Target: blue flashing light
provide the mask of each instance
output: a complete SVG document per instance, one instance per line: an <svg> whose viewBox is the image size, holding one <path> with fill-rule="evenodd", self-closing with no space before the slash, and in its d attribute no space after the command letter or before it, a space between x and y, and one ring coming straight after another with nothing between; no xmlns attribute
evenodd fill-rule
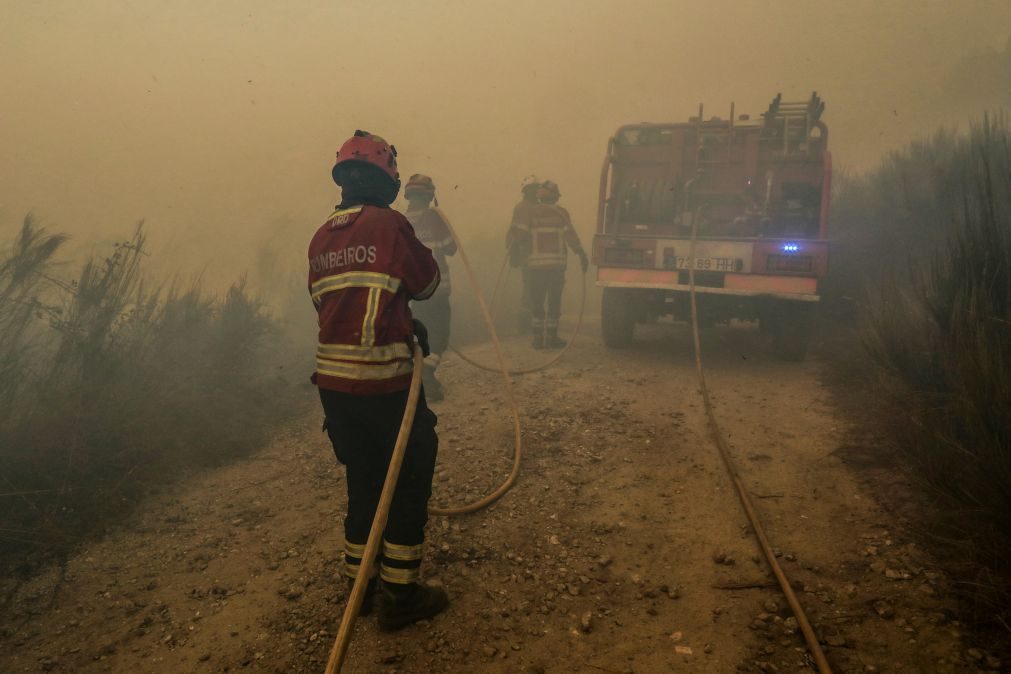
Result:
<svg viewBox="0 0 1011 674"><path fill-rule="evenodd" d="M799 244L793 243L786 243L782 245L782 250L789 253L794 252L799 252L800 248Z"/></svg>

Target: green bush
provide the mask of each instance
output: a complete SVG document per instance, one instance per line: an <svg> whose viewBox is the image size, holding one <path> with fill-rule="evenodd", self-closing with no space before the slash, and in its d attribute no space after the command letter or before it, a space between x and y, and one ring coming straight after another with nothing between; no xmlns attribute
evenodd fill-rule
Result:
<svg viewBox="0 0 1011 674"><path fill-rule="evenodd" d="M139 226L131 239L116 246L107 259L88 261L74 281L61 281L49 268L65 237L47 234L28 217L8 253L0 258L0 504L0 553L64 552L126 511L153 486L203 466L216 465L259 448L279 422L303 399L278 374L287 356L276 324L240 280L220 298L207 295L199 288L150 288L144 281L141 268L147 254L143 229Z"/></svg>

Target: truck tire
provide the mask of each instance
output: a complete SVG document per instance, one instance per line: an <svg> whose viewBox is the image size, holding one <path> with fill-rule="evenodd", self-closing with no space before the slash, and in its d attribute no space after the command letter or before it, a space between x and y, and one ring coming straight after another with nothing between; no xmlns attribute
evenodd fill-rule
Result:
<svg viewBox="0 0 1011 674"><path fill-rule="evenodd" d="M619 288L603 288L601 317L603 342L606 346L612 348L624 348L630 345L634 335L635 317L629 292Z"/></svg>
<svg viewBox="0 0 1011 674"><path fill-rule="evenodd" d="M813 326L813 306L794 302L781 302L775 308L770 317L765 320L770 320L769 331L772 337L774 350L777 356L784 360L798 362L804 360L811 337Z"/></svg>

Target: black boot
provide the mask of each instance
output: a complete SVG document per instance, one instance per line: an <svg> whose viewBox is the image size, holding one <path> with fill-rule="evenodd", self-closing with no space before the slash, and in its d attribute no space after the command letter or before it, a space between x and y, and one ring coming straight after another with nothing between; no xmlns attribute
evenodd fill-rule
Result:
<svg viewBox="0 0 1011 674"><path fill-rule="evenodd" d="M557 349L564 348L568 342L559 338L557 327L547 328L547 335L544 341L544 348L551 349Z"/></svg>
<svg viewBox="0 0 1011 674"><path fill-rule="evenodd" d="M532 345L534 349L543 349L545 345L543 331L539 329L535 329L533 333L532 341Z"/></svg>
<svg viewBox="0 0 1011 674"><path fill-rule="evenodd" d="M429 619L445 610L449 604L449 597L442 588L415 583L405 585L383 582L378 602L378 624L381 631L393 631L401 629L421 620Z"/></svg>
<svg viewBox="0 0 1011 674"><path fill-rule="evenodd" d="M370 615L374 609L377 582L377 578L371 578L368 582L358 614L359 617L366 617ZM350 595L353 589L355 579L348 577L348 599L350 599Z"/></svg>

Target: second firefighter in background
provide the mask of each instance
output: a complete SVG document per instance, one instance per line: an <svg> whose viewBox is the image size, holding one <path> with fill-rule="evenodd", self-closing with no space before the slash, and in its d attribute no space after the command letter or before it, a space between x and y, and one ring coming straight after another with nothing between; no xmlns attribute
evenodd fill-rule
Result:
<svg viewBox="0 0 1011 674"><path fill-rule="evenodd" d="M537 193L539 203L525 210L513 222L509 238L513 245L526 252L526 283L533 330L533 348L562 348L567 343L558 337L558 330L568 251L570 247L579 258L582 272L587 273L589 261L571 221L568 211L557 204L560 194L557 184L549 180L541 183Z"/></svg>
<svg viewBox="0 0 1011 674"><path fill-rule="evenodd" d="M413 227L417 238L432 251L440 270L441 282L433 295L424 302L412 303L412 313L427 326L430 348L430 353L425 359L423 381L427 397L432 401L442 400L444 395L441 383L435 376L443 355L449 345L451 316L450 296L451 292L449 266L446 258L455 254L457 249L456 243L435 198L435 186L431 177L420 174L413 174L405 186L404 192L408 205L405 215Z"/></svg>

